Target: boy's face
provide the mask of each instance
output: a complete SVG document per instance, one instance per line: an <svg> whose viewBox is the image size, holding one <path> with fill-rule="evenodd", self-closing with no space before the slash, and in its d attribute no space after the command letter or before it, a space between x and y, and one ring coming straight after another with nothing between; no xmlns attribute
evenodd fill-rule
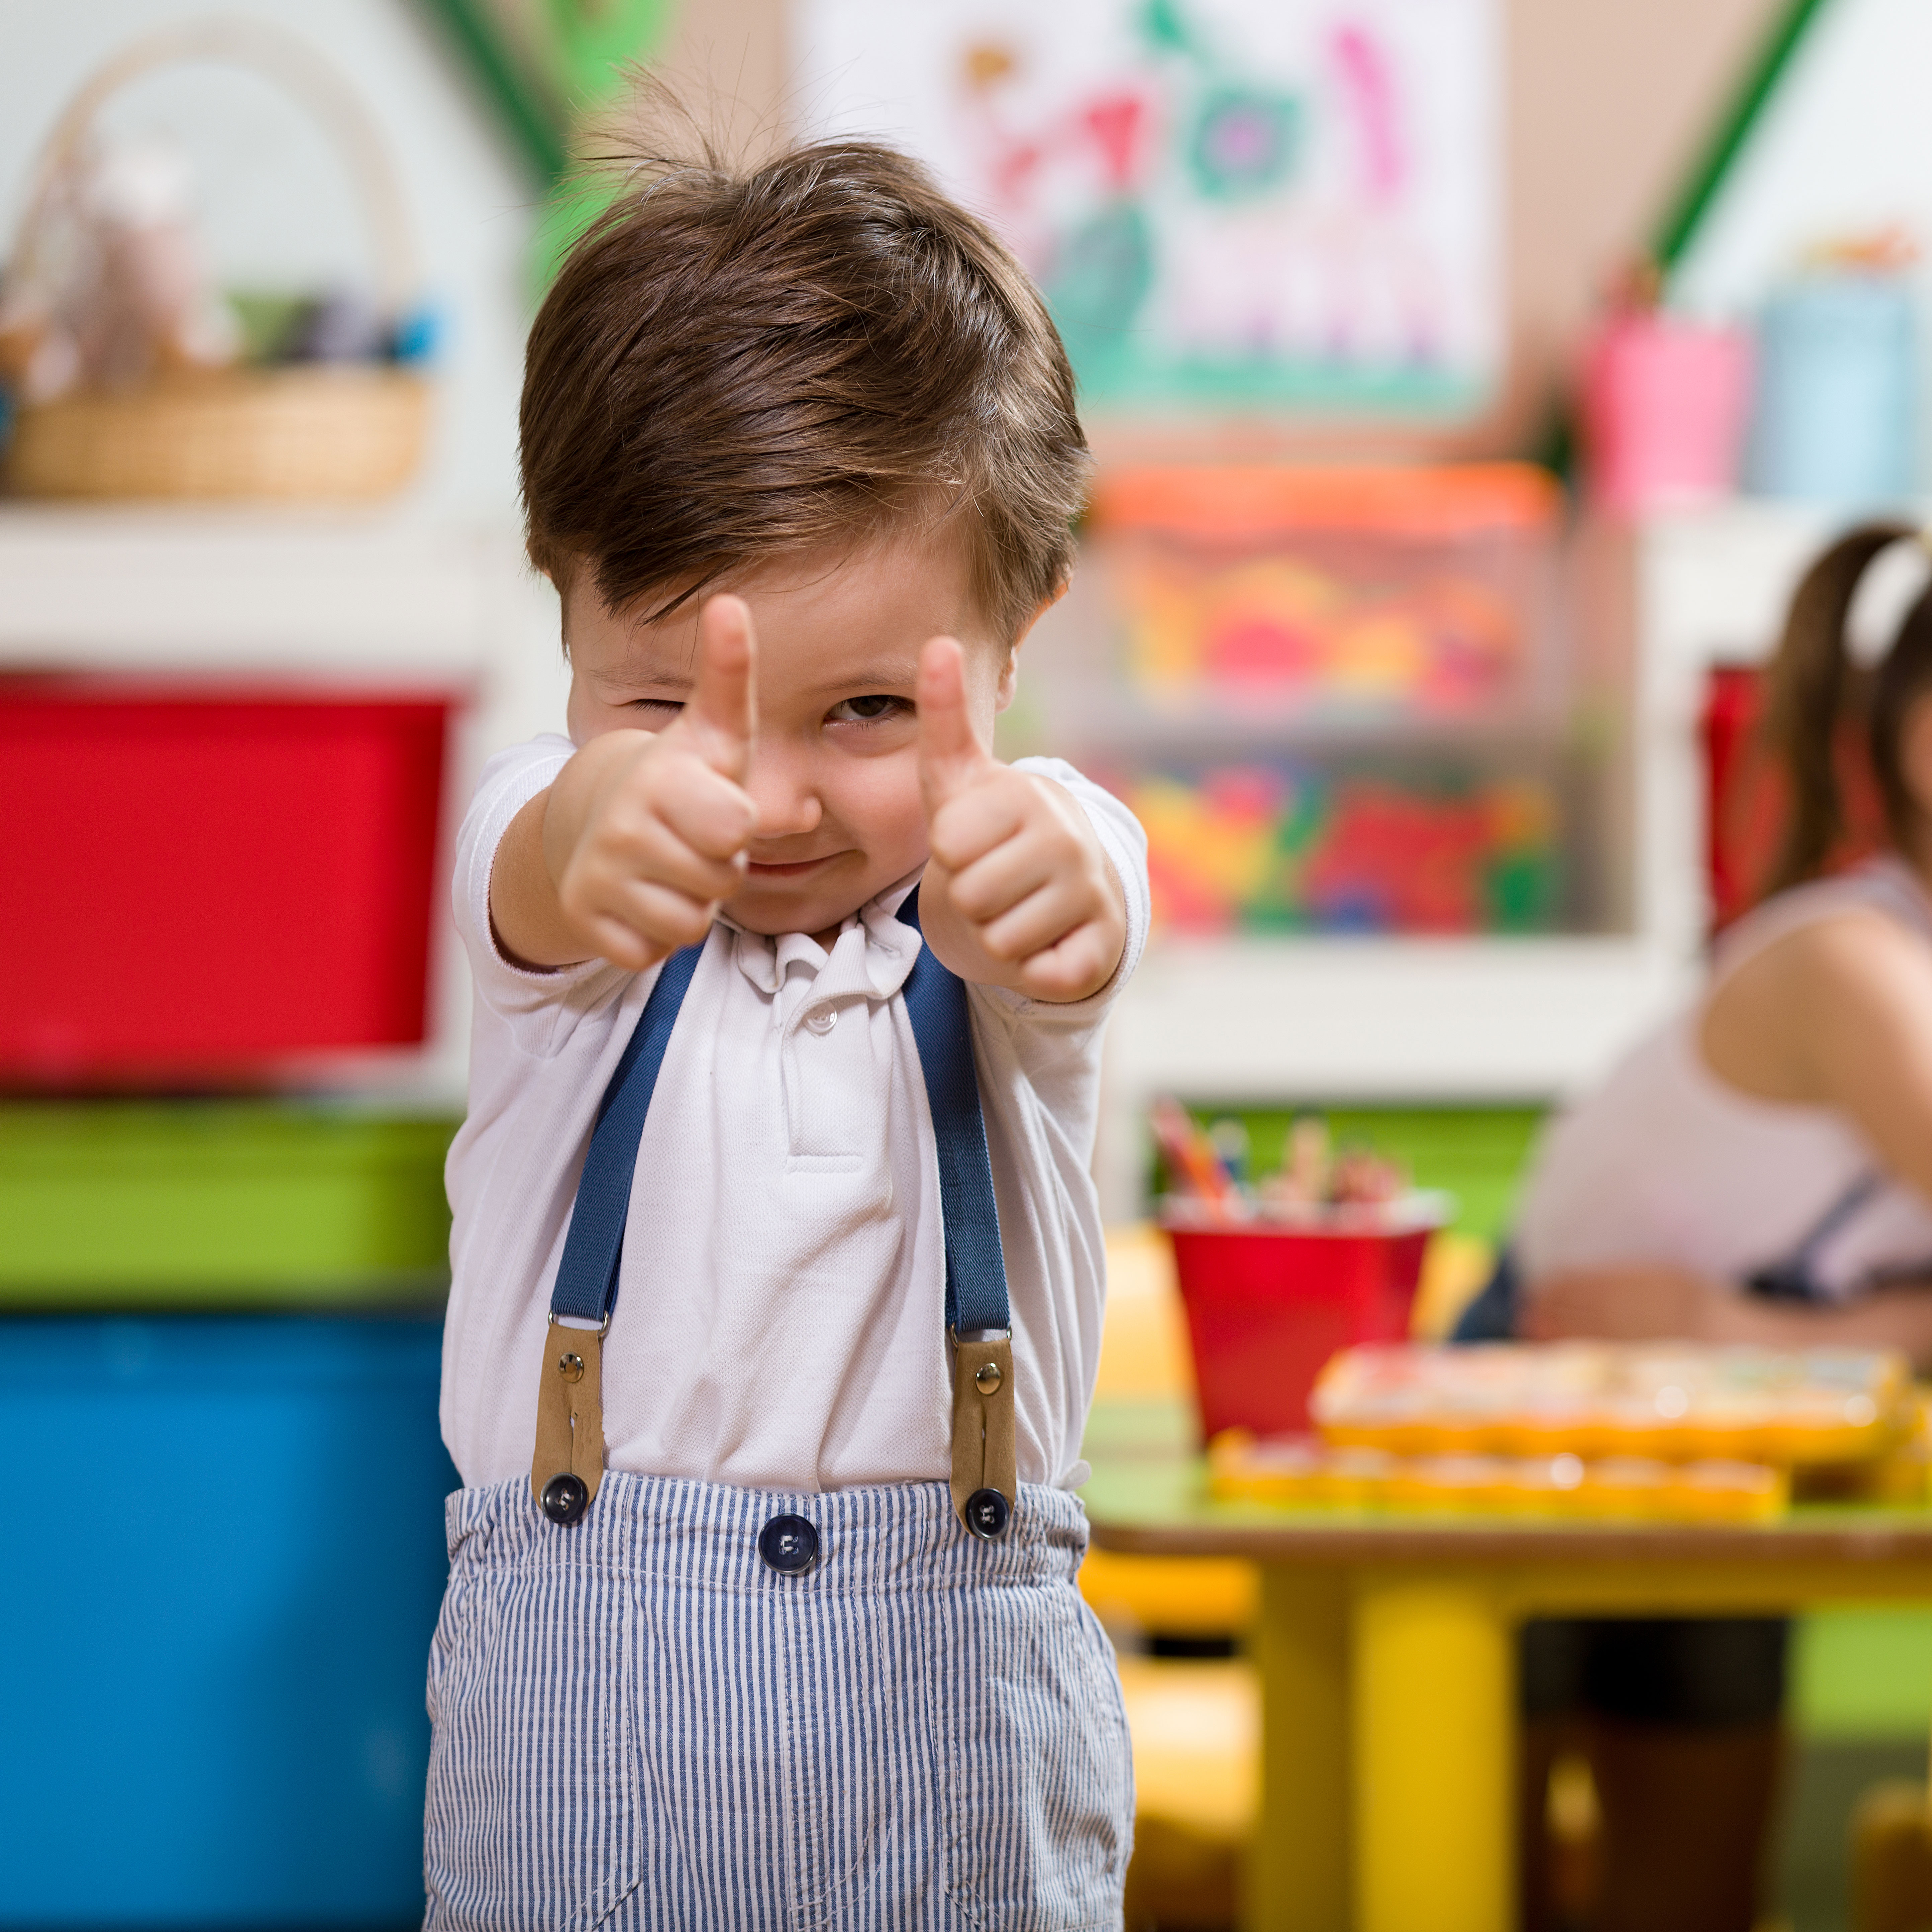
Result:
<svg viewBox="0 0 1932 1932"><path fill-rule="evenodd" d="M1014 652L996 637L972 599L964 545L946 534L886 537L862 550L823 559L782 560L718 586L746 599L756 637L756 727L747 786L758 814L744 886L724 909L752 932L824 934L928 857L914 696L920 651L932 636L951 635L963 645L967 698L981 741L990 745L994 714L1012 698ZM663 729L692 687L698 600L657 624L606 610L588 566L574 572L563 601L563 625L572 670L568 724L576 745L614 729Z"/></svg>

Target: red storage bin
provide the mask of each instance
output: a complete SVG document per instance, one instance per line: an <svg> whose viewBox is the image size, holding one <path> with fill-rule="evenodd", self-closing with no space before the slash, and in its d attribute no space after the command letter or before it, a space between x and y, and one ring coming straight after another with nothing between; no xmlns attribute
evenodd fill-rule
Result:
<svg viewBox="0 0 1932 1932"><path fill-rule="evenodd" d="M0 956L0 1078L14 1084L205 1084L259 1078L292 1055L416 1043L424 1037L430 924L436 881L445 742L454 695L90 676L0 678L0 891L8 933Z"/></svg>
<svg viewBox="0 0 1932 1932"><path fill-rule="evenodd" d="M1432 1225L1389 1232L1315 1227L1168 1228L1192 1342L1204 1439L1234 1426L1265 1435L1302 1433L1310 1429L1307 1401L1321 1370L1336 1352L1358 1343L1405 1340Z"/></svg>
<svg viewBox="0 0 1932 1932"><path fill-rule="evenodd" d="M1730 664L1713 667L1707 676L1701 730L1706 778L1706 856L1714 932L1719 932L1754 907L1767 893L1790 815L1789 784L1760 737L1766 701L1766 673L1759 666ZM1827 872L1839 872L1884 850L1888 842L1882 803L1871 768L1861 721L1850 715L1842 722L1834 747L1835 771L1844 823L1840 838L1825 859Z"/></svg>

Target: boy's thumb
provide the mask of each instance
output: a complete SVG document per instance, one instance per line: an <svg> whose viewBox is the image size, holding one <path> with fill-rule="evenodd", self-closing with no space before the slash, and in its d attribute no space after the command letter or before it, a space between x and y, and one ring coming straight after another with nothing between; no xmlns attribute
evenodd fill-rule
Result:
<svg viewBox="0 0 1932 1932"><path fill-rule="evenodd" d="M750 614L742 599L722 594L709 599L700 612L698 628L698 657L695 686L677 722L704 760L721 773L740 782L746 777L755 725L755 645Z"/></svg>
<svg viewBox="0 0 1932 1932"><path fill-rule="evenodd" d="M990 758L976 737L965 701L962 648L956 640L943 637L930 640L922 653L916 688L920 782L924 802L928 814L976 778Z"/></svg>

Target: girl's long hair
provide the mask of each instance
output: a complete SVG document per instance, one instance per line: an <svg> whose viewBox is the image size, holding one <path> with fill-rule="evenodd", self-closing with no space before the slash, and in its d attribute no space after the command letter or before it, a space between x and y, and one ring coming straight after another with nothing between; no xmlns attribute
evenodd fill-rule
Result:
<svg viewBox="0 0 1932 1932"><path fill-rule="evenodd" d="M1918 844L1924 816L1906 782L1902 758L1904 725L1914 701L1932 687L1932 586L1908 610L1882 659L1868 671L1852 663L1846 637L1847 621L1859 584L1873 560L1894 543L1918 536L1912 526L1873 522L1841 537L1810 566L1793 596L1780 644L1768 671L1764 728L1765 746L1790 785L1790 816L1766 890L1774 892L1820 876L1844 838L1847 827L1838 754L1847 726L1862 730L1890 842L1902 850Z"/></svg>

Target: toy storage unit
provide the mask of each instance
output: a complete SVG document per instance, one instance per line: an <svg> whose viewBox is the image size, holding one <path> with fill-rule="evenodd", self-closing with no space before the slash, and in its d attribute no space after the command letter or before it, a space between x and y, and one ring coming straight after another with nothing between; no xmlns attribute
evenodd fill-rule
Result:
<svg viewBox="0 0 1932 1932"><path fill-rule="evenodd" d="M1557 490L1540 471L1502 465L1442 470L1303 471L1262 467L1143 469L1102 475L1076 599L1028 664L1030 700L1055 746L1122 794L1148 828L1156 924L1174 934L1536 932L1582 923L1556 568Z"/></svg>
<svg viewBox="0 0 1932 1932"><path fill-rule="evenodd" d="M1058 750L1120 790L1148 829L1156 940L1114 1011L1098 1166L1106 1212L1126 1219L1143 1208L1144 1110L1162 1091L1220 1106L1541 1106L1598 1072L1682 984L1690 958L1658 932L1630 861L1642 788L1631 768L1637 728L1628 665L1576 622L1589 570L1620 582L1624 559L1593 534L1579 542L1552 480L1530 466L1503 464L1392 469L1175 465L1102 470L1074 587L1026 645L1018 699L1001 728L1010 751Z"/></svg>
<svg viewBox="0 0 1932 1932"><path fill-rule="evenodd" d="M460 1116L466 1004L443 909L450 804L474 777L469 694L482 695L487 737L502 742L550 725L555 618L522 583L514 532L413 530L338 515L7 510L0 526L0 878L16 932L0 983L0 1442L23 1473L14 1510L16 1570L0 1611L0 1692L12 1724L0 1791L21 1855L0 1861L0 1927L397 1926L421 1922L425 1669L446 1565L441 1505L457 1480L439 1439L437 1398L448 1228L442 1165Z"/></svg>
<svg viewBox="0 0 1932 1932"><path fill-rule="evenodd" d="M383 1318L18 1318L0 1321L0 1450L22 1474L10 1507L10 1584L0 1595L0 1690L11 1743L0 1758L0 1796L14 1851L0 1863L0 1924L40 1928L309 1924L396 1928L420 1919L422 1797L428 1744L423 1676L444 1576L442 1499L455 1482L436 1432L440 1320L420 1312Z"/></svg>

